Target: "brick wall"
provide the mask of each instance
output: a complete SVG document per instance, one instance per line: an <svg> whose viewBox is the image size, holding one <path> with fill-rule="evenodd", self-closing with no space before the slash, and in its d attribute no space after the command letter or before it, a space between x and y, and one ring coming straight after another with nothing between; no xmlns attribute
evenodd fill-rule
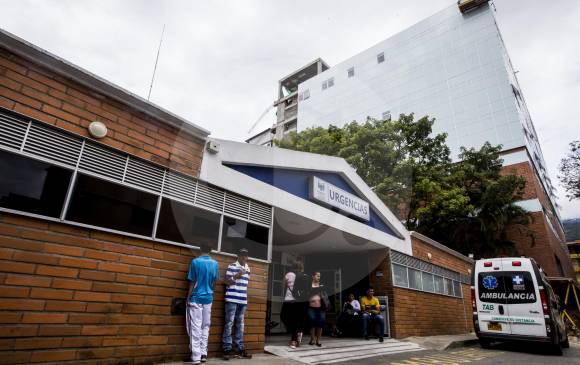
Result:
<svg viewBox="0 0 580 365"><path fill-rule="evenodd" d="M173 297L185 297L187 285L185 278L188 264L195 254L190 249L29 218L0 213L0 364L46 363L57 364L147 364L157 361L186 358L189 352L183 315L170 315L170 305ZM252 277L249 289L250 303L246 316L245 339L249 350L254 352L263 350L266 312L267 264L251 262ZM223 284L219 283L212 312L212 325L210 335L210 353L214 354L220 347L223 318ZM219 261L222 276L231 257L213 255Z"/></svg>
<svg viewBox="0 0 580 365"><path fill-rule="evenodd" d="M390 258L388 257L379 264L377 270L383 271L383 276L379 281L371 272L371 280L376 287L389 296L389 308L392 336L396 338L403 338L411 336L424 336L467 333L473 331L470 285L462 284L463 298L456 298L409 289L394 287L390 265ZM412 243L413 256L417 258L465 275L471 275L472 264L429 244L413 236ZM431 259L428 258L427 253L431 253Z"/></svg>
<svg viewBox="0 0 580 365"><path fill-rule="evenodd" d="M93 92L85 87L49 71L0 48L0 106L4 107L88 138L87 126L93 121L100 121L106 124L109 130L108 135L99 142L184 173L197 176L201 165L203 141L182 130L167 125L134 110L130 107L119 103L107 96Z"/></svg>
<svg viewBox="0 0 580 365"><path fill-rule="evenodd" d="M516 243L516 248L519 254L534 258L542 268L546 271L549 276L561 276L556 261L555 257L558 257L563 269L565 276L574 277L574 273L567 249L565 245L565 235L558 219L553 211L548 198L530 162L524 162L503 167L502 172L504 174L512 173L525 178L527 182L524 194L524 199L538 199L540 203L547 213L547 215L542 212L535 212L529 213L532 222L525 228L519 227L513 227L509 230L508 237Z"/></svg>

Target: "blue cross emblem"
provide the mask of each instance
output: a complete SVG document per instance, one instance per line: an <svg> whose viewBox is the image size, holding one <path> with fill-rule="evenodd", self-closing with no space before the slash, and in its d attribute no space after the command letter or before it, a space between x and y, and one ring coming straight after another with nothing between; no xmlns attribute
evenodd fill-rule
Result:
<svg viewBox="0 0 580 365"><path fill-rule="evenodd" d="M498 284L497 278L491 275L490 275L483 277L483 285L486 289L491 290L497 288Z"/></svg>
<svg viewBox="0 0 580 365"><path fill-rule="evenodd" d="M513 284L517 285L521 285L523 283L524 279L519 275L514 275L512 278L512 280Z"/></svg>

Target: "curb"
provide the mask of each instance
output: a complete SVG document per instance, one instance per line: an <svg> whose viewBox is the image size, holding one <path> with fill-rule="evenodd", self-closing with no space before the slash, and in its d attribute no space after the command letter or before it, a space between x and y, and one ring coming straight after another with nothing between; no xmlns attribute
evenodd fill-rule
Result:
<svg viewBox="0 0 580 365"><path fill-rule="evenodd" d="M479 339L475 338L477 339L470 339L453 341L446 345L443 349L444 350L452 349L457 348L473 345L479 343Z"/></svg>

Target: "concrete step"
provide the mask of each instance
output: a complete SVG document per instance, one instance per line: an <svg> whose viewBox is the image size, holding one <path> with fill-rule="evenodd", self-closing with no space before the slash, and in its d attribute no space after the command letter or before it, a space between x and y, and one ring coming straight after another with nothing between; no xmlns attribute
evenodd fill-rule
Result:
<svg viewBox="0 0 580 365"><path fill-rule="evenodd" d="M424 350L416 344L408 342L403 342L392 339L386 339L382 344L376 340L364 341L366 340L339 339L330 339L323 342L323 346L319 347L304 345L296 349L291 349L287 346L283 345L266 345L265 351L272 354L304 363L314 365L321 364L342 362L352 360L399 353Z"/></svg>

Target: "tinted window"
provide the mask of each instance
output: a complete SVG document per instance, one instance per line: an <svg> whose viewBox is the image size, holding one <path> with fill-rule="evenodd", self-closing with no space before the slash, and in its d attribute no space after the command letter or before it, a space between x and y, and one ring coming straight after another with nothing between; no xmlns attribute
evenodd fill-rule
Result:
<svg viewBox="0 0 580 365"><path fill-rule="evenodd" d="M395 264L393 264L394 284L399 286L408 287L408 284L407 271L406 267Z"/></svg>
<svg viewBox="0 0 580 365"><path fill-rule="evenodd" d="M74 190L66 218L72 221L147 236L151 236L157 202L157 197L151 194L96 178L79 174Z"/></svg>
<svg viewBox="0 0 580 365"><path fill-rule="evenodd" d="M434 291L434 287L433 276L434 275L424 272L423 271L422 276L423 290L425 291L432 292Z"/></svg>
<svg viewBox="0 0 580 365"><path fill-rule="evenodd" d="M0 181L0 206L11 209L53 217L60 217L72 173L72 171L46 163L6 152L0 150L0 170L2 174Z"/></svg>
<svg viewBox="0 0 580 365"><path fill-rule="evenodd" d="M264 227L233 218L224 216L224 221L222 235L221 251L231 253L237 253L240 248L246 248L249 252L249 256L252 257L267 260L268 237L269 231L268 227Z"/></svg>
<svg viewBox="0 0 580 365"><path fill-rule="evenodd" d="M421 290L422 289L421 280L421 273L420 271L409 268L408 267L409 281L409 287L415 289Z"/></svg>
<svg viewBox="0 0 580 365"><path fill-rule="evenodd" d="M215 213L204 210L164 198L161 207L156 236L162 239L199 246L203 243L208 243L215 249L217 249L219 234L220 215Z"/></svg>
<svg viewBox="0 0 580 365"><path fill-rule="evenodd" d="M435 275L434 278L434 288L436 293L443 294L445 293L444 288L444 282L442 277Z"/></svg>
<svg viewBox="0 0 580 365"><path fill-rule="evenodd" d="M479 299L483 302L510 304L531 303L536 302L536 297L535 288L533 284L531 273L525 272L507 271L509 272L491 272L479 273L478 280Z"/></svg>

